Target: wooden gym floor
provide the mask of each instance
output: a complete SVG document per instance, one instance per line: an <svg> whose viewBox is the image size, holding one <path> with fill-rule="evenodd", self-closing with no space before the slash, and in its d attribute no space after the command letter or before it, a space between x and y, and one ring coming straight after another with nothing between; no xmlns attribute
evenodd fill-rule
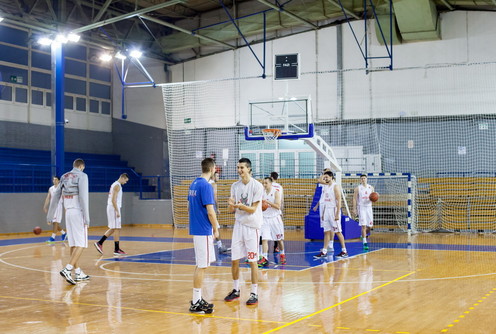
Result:
<svg viewBox="0 0 496 334"><path fill-rule="evenodd" d="M322 243L304 241L302 231L286 231L288 265L278 265L278 256L269 255L270 269L259 270L259 306L245 306L249 293L249 268L244 265L241 271L241 300L228 303L222 300L232 288L229 256L222 255L206 273L203 291L205 299L215 304L215 312L210 316L190 314L188 308L192 293L192 277L194 262L191 240L186 229L164 229L137 227L125 227L122 232L121 246L129 255L124 257L112 257L113 241L106 241L102 257L92 245L106 230L101 228L90 229L90 246L82 255L81 268L92 277L90 281L71 286L58 274L69 258L69 248L61 242L49 245L44 242L48 236L36 237L32 234L0 236L0 332L5 333L310 333L472 333L496 333L496 322L493 317L496 306L496 235L454 234L421 234L408 238L405 233L372 234L370 251L364 252L358 239L347 242L350 258L338 260L331 256L327 261L313 259ZM223 238L229 240L231 230L222 230ZM336 254L340 248L336 242Z"/></svg>

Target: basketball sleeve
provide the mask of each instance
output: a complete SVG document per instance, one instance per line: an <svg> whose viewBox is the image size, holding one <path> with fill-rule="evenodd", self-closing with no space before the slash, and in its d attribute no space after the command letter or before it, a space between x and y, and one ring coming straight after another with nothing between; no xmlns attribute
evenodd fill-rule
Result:
<svg viewBox="0 0 496 334"><path fill-rule="evenodd" d="M89 187L88 178L87 174L83 173L80 174L82 174L80 178L78 183L79 199L80 204L84 219L84 223L89 226L90 225L89 206Z"/></svg>
<svg viewBox="0 0 496 334"><path fill-rule="evenodd" d="M262 201L263 197L264 189L262 185L260 184L256 184L256 185L254 188L254 192L253 199L252 203L253 203L257 202Z"/></svg>
<svg viewBox="0 0 496 334"><path fill-rule="evenodd" d="M209 205L213 205L215 204L213 188L210 184L211 183L206 183L206 184L202 186L201 197L201 202L203 206Z"/></svg>
<svg viewBox="0 0 496 334"><path fill-rule="evenodd" d="M59 202L62 198L61 196L62 190L62 182L60 182L56 189L53 192L51 196L51 200L49 206L49 208L47 214L47 222L52 222L56 210Z"/></svg>

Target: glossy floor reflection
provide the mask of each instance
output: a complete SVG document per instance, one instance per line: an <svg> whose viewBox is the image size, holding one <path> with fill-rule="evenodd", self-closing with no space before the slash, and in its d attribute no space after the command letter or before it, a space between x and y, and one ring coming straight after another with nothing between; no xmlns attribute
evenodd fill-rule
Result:
<svg viewBox="0 0 496 334"><path fill-rule="evenodd" d="M232 288L229 255L221 255L206 273L203 292L206 299L215 304L215 312L207 317L188 313L194 266L192 243L185 230L126 227L122 234L121 246L129 255L122 257L112 257L113 241L105 242L103 256L90 247L83 254L80 267L91 276L90 281L71 286L58 273L69 258L69 248L63 243L45 244L46 237L32 237L25 235L0 237L0 325L3 333L171 333L371 333L495 333L496 327L491 319L496 303L496 241L494 234L422 234L409 237L405 234L373 234L370 240L370 250L365 251L358 240L347 241L350 258L338 259L331 254L327 259L314 259L322 243L304 241L302 231L288 231L286 244L287 264L281 266L278 254L269 254L270 266L259 270L259 306L246 306L250 285L250 272L247 266L241 269L241 300L229 303L222 300ZM104 230L92 229L90 238L93 243ZM341 251L336 241L335 254ZM231 235L229 229L223 235Z"/></svg>

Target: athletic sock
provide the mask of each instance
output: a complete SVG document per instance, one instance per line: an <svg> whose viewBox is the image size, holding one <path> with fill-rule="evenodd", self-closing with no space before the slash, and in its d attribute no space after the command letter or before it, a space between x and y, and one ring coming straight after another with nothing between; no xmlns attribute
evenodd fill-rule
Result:
<svg viewBox="0 0 496 334"><path fill-rule="evenodd" d="M52 233L52 236L51 236L54 240L56 236L56 233Z"/></svg>
<svg viewBox="0 0 496 334"><path fill-rule="evenodd" d="M107 238L107 236L103 235L99 242L97 242L101 245L103 245L103 244Z"/></svg>
<svg viewBox="0 0 496 334"><path fill-rule="evenodd" d="M258 293L257 294L258 288L258 284L252 284L251 287L251 293L253 293L257 295Z"/></svg>
<svg viewBox="0 0 496 334"><path fill-rule="evenodd" d="M62 235L66 234L66 233L63 229L60 231Z"/></svg>
<svg viewBox="0 0 496 334"><path fill-rule="evenodd" d="M324 254L327 254L327 249L324 248L320 251Z"/></svg>
<svg viewBox="0 0 496 334"><path fill-rule="evenodd" d="M197 289L198 288L193 288L193 301L192 299L193 304L194 304L201 299L201 288Z"/></svg>
<svg viewBox="0 0 496 334"><path fill-rule="evenodd" d="M283 255L285 254L285 251L284 250L280 250L280 254Z"/></svg>
<svg viewBox="0 0 496 334"><path fill-rule="evenodd" d="M120 249L119 245L119 241L115 241L115 251L118 251Z"/></svg>
<svg viewBox="0 0 496 334"><path fill-rule="evenodd" d="M237 291L239 291L239 279L237 280L233 280L233 289Z"/></svg>
<svg viewBox="0 0 496 334"><path fill-rule="evenodd" d="M81 268L76 268L75 271L76 274L81 274Z"/></svg>
<svg viewBox="0 0 496 334"><path fill-rule="evenodd" d="M266 259L268 258L268 253L262 253L262 257Z"/></svg>
<svg viewBox="0 0 496 334"><path fill-rule="evenodd" d="M347 251L345 247L343 249L342 247L342 252L347 253Z"/></svg>
<svg viewBox="0 0 496 334"><path fill-rule="evenodd" d="M362 241L363 243L367 243L367 239L365 238L363 238Z"/></svg>
<svg viewBox="0 0 496 334"><path fill-rule="evenodd" d="M74 268L73 267L71 264L67 264L65 268L70 271Z"/></svg>
<svg viewBox="0 0 496 334"><path fill-rule="evenodd" d="M217 245L219 248L222 247L222 242L223 241L219 240L217 241Z"/></svg>

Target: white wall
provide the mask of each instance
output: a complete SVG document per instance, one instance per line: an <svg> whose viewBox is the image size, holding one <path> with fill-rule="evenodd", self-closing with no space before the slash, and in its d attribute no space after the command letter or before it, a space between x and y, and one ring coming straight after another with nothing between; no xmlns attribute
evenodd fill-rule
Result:
<svg viewBox="0 0 496 334"><path fill-rule="evenodd" d="M496 65L453 66L476 62L496 62L496 48L492 47L496 31L496 13L455 11L442 14L440 18L442 39L435 41L412 42L394 46L394 71L374 72L368 74L363 70L365 63L347 24L342 25L343 41L342 51L344 68L343 79L343 119L409 116L423 116L493 112L496 101ZM248 102L288 95L311 96L314 121L334 120L339 117L337 88L339 83L336 72L336 27L329 27L267 42L266 75L273 75L273 58L275 54L299 53L301 58L301 80L275 81L270 78L245 79L227 88L221 85L204 89L212 89L211 94L220 94L214 90L225 90L225 108L203 106L204 117L214 114L217 126L233 126L238 121L246 125L248 114ZM199 59L171 67L172 82L242 77L262 76L262 69L248 48L243 48ZM375 35L374 22L369 21L369 39L370 56L382 56L386 54L385 48L379 44ZM361 42L364 32L363 21L352 23L358 38ZM262 54L262 43L251 46L261 60ZM372 60L369 67L387 66L384 60Z"/></svg>

